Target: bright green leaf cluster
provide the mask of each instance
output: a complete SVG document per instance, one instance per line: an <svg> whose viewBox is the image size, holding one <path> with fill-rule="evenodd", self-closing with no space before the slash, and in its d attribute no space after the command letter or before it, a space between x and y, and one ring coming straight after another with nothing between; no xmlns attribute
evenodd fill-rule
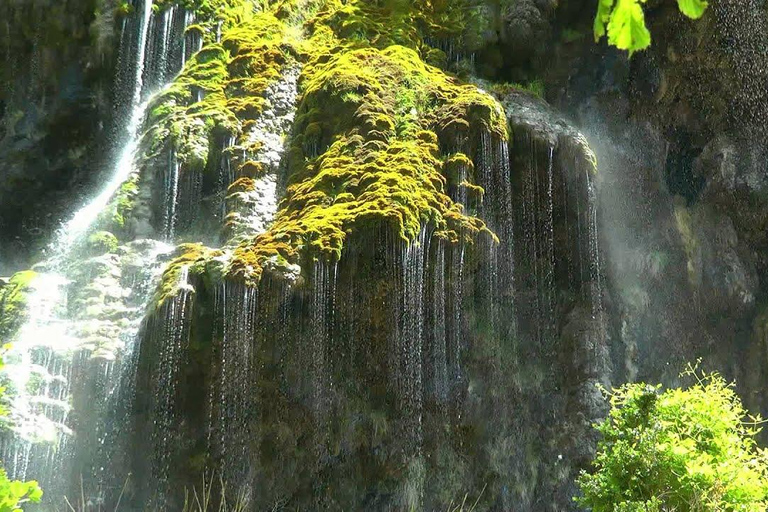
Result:
<svg viewBox="0 0 768 512"><path fill-rule="evenodd" d="M653 387L641 383L622 386L611 393L611 411L607 419L597 427L602 436L592 470L581 474L577 481L583 494L577 501L597 512L659 512L665 510L684 512L736 511L755 512L768 510L768 453L757 446L755 439L761 419L748 416L733 388L718 374L700 374L690 367L686 374L695 378L695 384L687 389L670 389L662 392L659 386Z"/></svg>
<svg viewBox="0 0 768 512"><path fill-rule="evenodd" d="M39 502L42 496L42 491L35 481L24 482L18 481L11 481L8 477L4 469L0 468L0 512L14 512L21 511L21 505L25 503L34 502Z"/></svg>
<svg viewBox="0 0 768 512"><path fill-rule="evenodd" d="M21 505L31 502L35 503L39 502L42 496L42 491L36 481L20 482L22 481L13 481L9 479L5 470L0 466L0 512L14 512L21 511ZM0 416L4 416L8 413L4 406L0 410ZM0 387L0 402L3 397L6 388ZM0 355L0 370L5 365ZM0 354L8 349L8 344L1 349Z"/></svg>
<svg viewBox="0 0 768 512"><path fill-rule="evenodd" d="M646 0L599 0L598 8L594 23L594 32L596 41L607 35L609 44L623 50L627 50L631 53L647 48L651 43L651 36L646 26L642 4L646 3ZM698 19L703 15L708 5L707 0L677 0L680 11L689 18Z"/></svg>

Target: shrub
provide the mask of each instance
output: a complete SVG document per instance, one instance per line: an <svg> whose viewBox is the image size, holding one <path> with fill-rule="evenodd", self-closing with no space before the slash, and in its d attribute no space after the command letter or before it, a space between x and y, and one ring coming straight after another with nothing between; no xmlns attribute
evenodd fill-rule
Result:
<svg viewBox="0 0 768 512"><path fill-rule="evenodd" d="M768 452L758 447L755 438L759 430L760 418L748 416L733 388L717 373L705 374L690 366L684 375L694 378L694 384L686 389L669 389L662 391L660 386L651 386L641 383L624 385L610 393L611 410L606 420L596 427L602 435L591 471L583 471L578 480L583 496L576 500L596 512L651 512L671 510L680 512L739 511L764 511L768 509Z"/></svg>

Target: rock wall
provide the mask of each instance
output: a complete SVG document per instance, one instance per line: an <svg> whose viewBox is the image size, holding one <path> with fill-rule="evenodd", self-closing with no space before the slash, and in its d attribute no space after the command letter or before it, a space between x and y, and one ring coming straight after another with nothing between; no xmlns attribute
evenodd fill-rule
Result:
<svg viewBox="0 0 768 512"><path fill-rule="evenodd" d="M479 510L574 510L575 474L590 461L596 436L590 425L606 412L598 387L641 379L675 385L685 363L696 360L737 380L739 392L753 411L765 409L767 226L762 47L766 12L756 1L714 0L703 20L691 23L665 2L647 2L653 47L631 58L592 42L592 2L531 0L452 2L281 1L258 5L242 0L154 2L143 83L159 85L172 78L165 58L185 63L178 75L149 102L134 168L70 259L67 319L81 343L61 425L67 428L66 475L55 491L64 494L79 486L78 471L92 504L179 510L191 489L206 488L255 509L442 510L465 499ZM49 105L48 89L69 97L58 65L82 59L74 80L94 94L79 103L55 102L40 119L88 112L105 123L123 109L124 56L135 46L136 4L81 6L95 37L61 36L74 47L58 45L28 103L5 96L6 144L7 186L13 202L0 201L0 236L23 241L25 249L0 243L7 268L26 266L43 234L23 234L15 201L38 201L53 219L60 210L45 192L56 183L96 180L98 169L66 161L29 170L47 146L28 147L40 125L13 118L9 105ZM25 325L24 309L34 312L34 273L21 273L0 287L0 334L12 340ZM87 122L85 151L103 154L109 147L109 130ZM81 144L80 132L54 139L72 155ZM164 272L151 301L143 288L159 264ZM111 103L100 97L107 76L118 81ZM30 7L8 4L14 15L28 20ZM35 81L21 73L10 90Z"/></svg>

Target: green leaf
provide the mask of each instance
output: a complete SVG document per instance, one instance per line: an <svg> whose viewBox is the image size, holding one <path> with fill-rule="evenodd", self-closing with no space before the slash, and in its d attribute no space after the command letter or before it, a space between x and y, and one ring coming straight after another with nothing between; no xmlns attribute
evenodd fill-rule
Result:
<svg viewBox="0 0 768 512"><path fill-rule="evenodd" d="M703 15L705 11L708 6L708 2L705 0L678 0L678 5L681 12L687 16L693 19L698 19Z"/></svg>
<svg viewBox="0 0 768 512"><path fill-rule="evenodd" d="M608 42L620 49L627 50L632 54L634 51L641 50L648 47L651 42L651 36L645 24L644 12L640 4L640 0L618 0L615 9L611 15L608 27Z"/></svg>
<svg viewBox="0 0 768 512"><path fill-rule="evenodd" d="M647 48L651 42L651 36L645 24L644 12L642 6L648 0L598 0L597 12L594 21L593 29L596 43L607 34L609 44L624 50L628 50L630 55L636 51ZM708 0L677 0L679 8L684 15L694 19L700 18L708 7Z"/></svg>
<svg viewBox="0 0 768 512"><path fill-rule="evenodd" d="M609 21L614 4L614 0L599 0L598 8L594 23L594 31L595 41L598 42L606 33L606 25Z"/></svg>

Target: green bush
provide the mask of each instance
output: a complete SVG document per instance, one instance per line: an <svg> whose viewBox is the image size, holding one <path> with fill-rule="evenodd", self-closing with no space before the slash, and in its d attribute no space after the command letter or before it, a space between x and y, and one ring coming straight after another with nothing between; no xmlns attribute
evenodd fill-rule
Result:
<svg viewBox="0 0 768 512"><path fill-rule="evenodd" d="M576 500L596 512L656 512L665 511L688 512L731 511L755 512L768 510L768 452L758 447L755 438L759 430L760 418L748 416L733 388L718 373L703 374L690 367L684 375L694 378L694 384L686 389L669 389L662 392L660 386L650 386L641 383L624 385L610 394L611 409L608 418L596 427L602 435L592 469L581 473L578 483L583 495Z"/></svg>

